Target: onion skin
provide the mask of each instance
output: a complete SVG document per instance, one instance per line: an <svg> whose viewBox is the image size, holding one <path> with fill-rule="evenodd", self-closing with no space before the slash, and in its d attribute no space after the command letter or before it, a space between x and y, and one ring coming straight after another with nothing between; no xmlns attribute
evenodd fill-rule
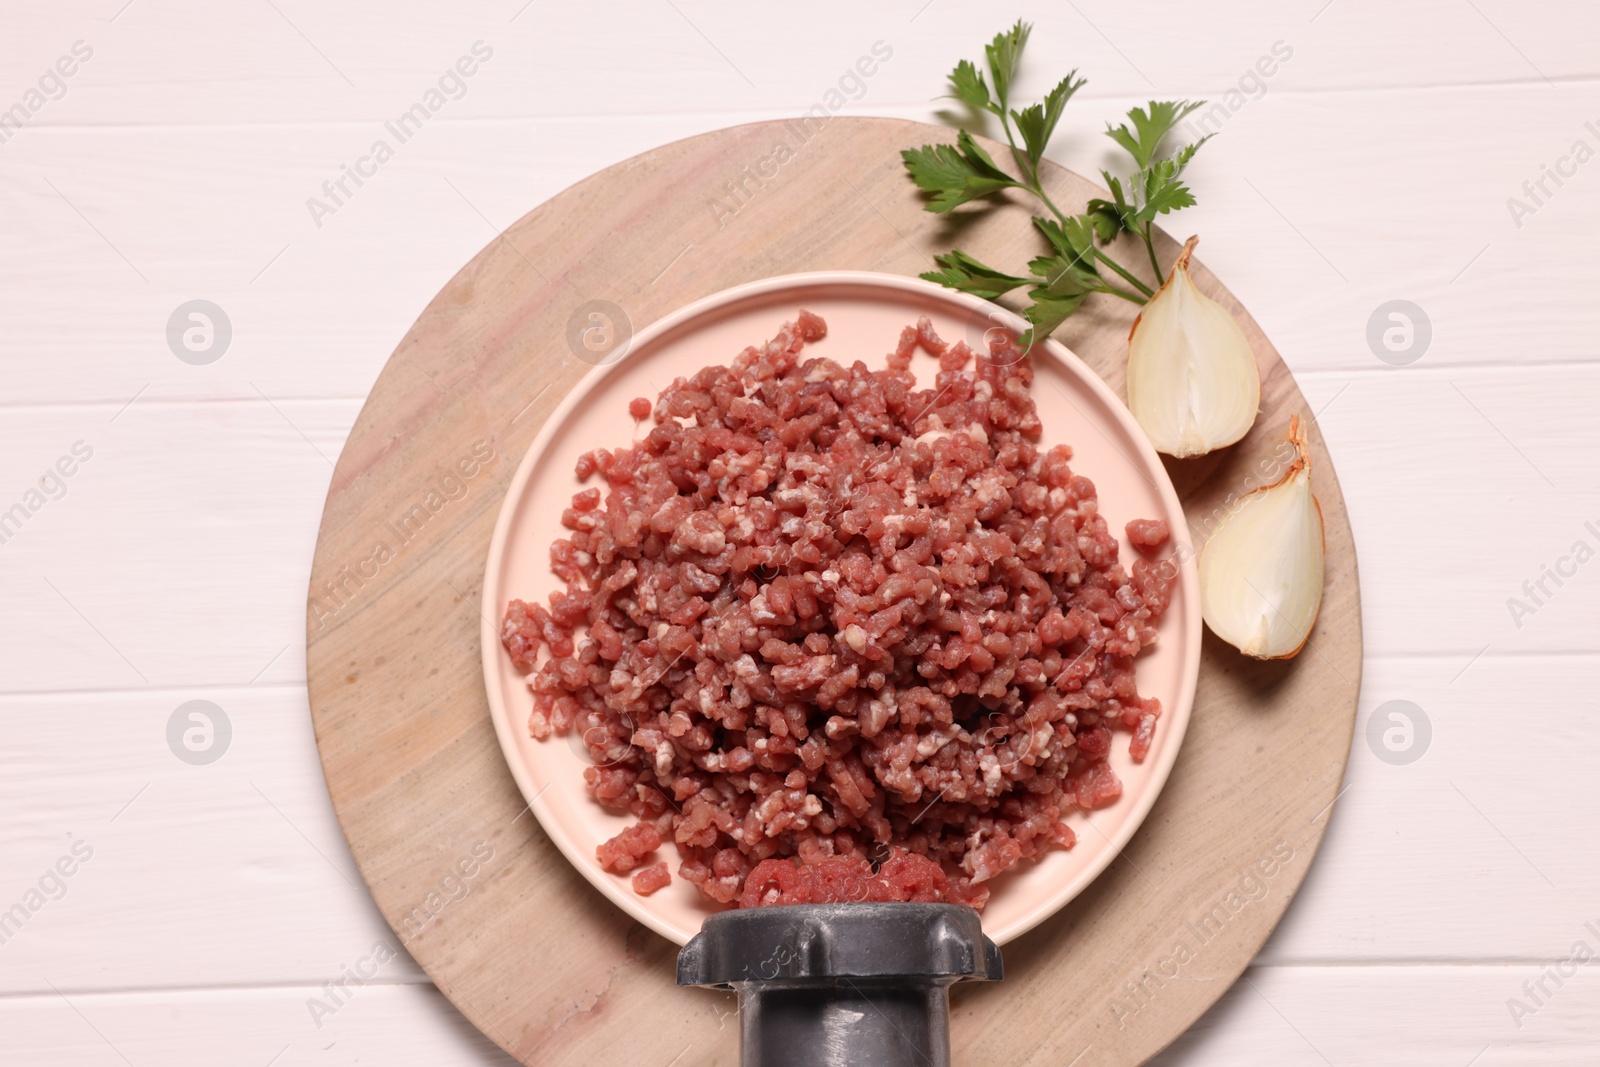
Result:
<svg viewBox="0 0 1600 1067"><path fill-rule="evenodd" d="M1130 330L1127 387L1129 408L1158 451L1180 458L1200 455L1239 441L1253 426L1260 403L1260 376L1249 341L1229 310L1200 291L1189 274L1189 261L1199 237L1190 236L1163 285L1148 301Z"/></svg>
<svg viewBox="0 0 1600 1067"><path fill-rule="evenodd" d="M1203 617L1211 631L1246 654L1261 660L1288 660L1298 655L1311 634L1320 613L1325 579L1325 525L1320 505L1310 487L1309 453L1305 431L1298 417L1291 418L1289 438L1297 456L1277 480L1246 495L1211 536L1202 550L1199 563ZM1267 601L1277 618L1263 613L1255 597ZM1277 603L1287 598L1293 619ZM1314 545L1308 543L1311 521L1315 524ZM1276 498L1265 494L1295 494ZM1299 635L1292 648L1285 645Z"/></svg>

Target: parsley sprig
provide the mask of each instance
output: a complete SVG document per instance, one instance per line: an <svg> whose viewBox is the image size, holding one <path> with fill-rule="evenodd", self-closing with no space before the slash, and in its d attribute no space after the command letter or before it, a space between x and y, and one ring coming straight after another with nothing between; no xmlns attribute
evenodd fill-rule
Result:
<svg viewBox="0 0 1600 1067"><path fill-rule="evenodd" d="M1028 277L999 271L958 250L934 257L939 269L923 273L922 278L991 300L1027 286L1030 337L1048 335L1093 293L1104 293L1143 305L1154 289L1102 249L1120 233L1136 235L1145 246L1158 285L1164 275L1154 249L1152 230L1157 217L1196 203L1193 193L1180 176L1207 136L1161 157L1160 146L1181 120L1205 103L1201 101L1155 101L1128 111L1126 123L1105 131L1132 159L1135 169L1125 180L1102 170L1111 199L1092 198L1080 214L1067 215L1052 201L1039 175L1044 153L1070 99L1086 82L1073 70L1038 102L1019 109L1012 106L1011 92L1031 27L1020 21L985 46L985 71L964 59L949 74L950 95L980 116L996 115L1005 134L1017 175L1003 170L966 129L959 130L955 144L927 145L901 152L911 179L929 195L925 209L946 215L962 205L1018 188L1033 195L1050 213L1032 219L1049 250L1028 263Z"/></svg>

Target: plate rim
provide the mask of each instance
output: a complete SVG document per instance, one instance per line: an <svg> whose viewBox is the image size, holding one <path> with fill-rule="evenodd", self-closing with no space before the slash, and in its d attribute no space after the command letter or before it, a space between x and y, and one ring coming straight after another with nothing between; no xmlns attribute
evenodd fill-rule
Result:
<svg viewBox="0 0 1600 1067"><path fill-rule="evenodd" d="M517 750L521 740L499 690L500 608L490 602L500 575L512 521L536 462L572 411L626 364L630 355L693 320L735 303L788 290L835 285L896 290L921 295L985 316L1020 332L1030 325L1016 313L989 300L909 276L874 271L820 270L769 276L709 293L659 318L632 334L622 355L598 365L585 374L550 413L526 449L502 496L485 563L480 598L480 667L491 719L503 760L541 828L585 881L634 919L680 947L693 936L658 918L622 879L595 876L593 857L561 828L543 797L555 783L538 788ZM1185 738L1196 695L1202 639L1196 552L1183 530L1172 531L1177 554L1184 607L1180 641L1188 654L1182 668L1178 703L1161 716L1174 723L1147 786L1105 848L1077 874L1022 917L1000 931L984 931L997 945L1004 945L1041 924L1091 886L1136 835L1165 788ZM1184 515L1183 506L1164 464L1122 399L1092 368L1060 341L1046 337L1042 346L1065 370L1085 384L1129 434L1169 514Z"/></svg>

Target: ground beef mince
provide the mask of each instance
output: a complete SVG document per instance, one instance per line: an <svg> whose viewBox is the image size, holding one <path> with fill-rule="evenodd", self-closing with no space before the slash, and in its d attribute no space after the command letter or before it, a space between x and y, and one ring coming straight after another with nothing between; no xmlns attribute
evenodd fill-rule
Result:
<svg viewBox="0 0 1600 1067"><path fill-rule="evenodd" d="M896 848L877 866L855 856L830 856L804 864L792 858L763 860L747 875L739 902L740 907L817 903L880 902L921 902L966 903L966 897L950 881L945 871L930 859Z"/></svg>
<svg viewBox="0 0 1600 1067"><path fill-rule="evenodd" d="M660 847L663 839L660 830L655 826L648 823L639 823L625 830L601 845L597 850L597 859L602 868L612 873L626 873L640 866L648 855Z"/></svg>
<svg viewBox="0 0 1600 1067"><path fill-rule="evenodd" d="M1125 532L1131 544L1137 548L1148 551L1160 548L1169 539L1170 533L1168 525L1164 520L1135 519L1126 523Z"/></svg>
<svg viewBox="0 0 1600 1067"><path fill-rule="evenodd" d="M636 893L647 896L671 883L671 877L667 861L660 861L639 870L632 875L631 884Z"/></svg>
<svg viewBox="0 0 1600 1067"><path fill-rule="evenodd" d="M509 603L502 641L534 692L533 737L578 732L594 764L583 772L594 799L639 821L597 851L606 870L630 872L665 839L677 847L678 873L718 903L753 905L885 892L983 905L999 872L1075 839L1064 818L1115 802L1122 786L1107 762L1114 732L1130 732L1133 759L1145 758L1162 708L1135 688L1134 656L1155 640L1175 569L1142 557L1125 570L1089 479L1071 470L1069 447L1039 448L1040 424L1029 391L1033 370L1007 337L976 358L963 341L946 345L925 319L903 331L883 370L803 356L804 347L825 337L824 320L804 310L771 341L670 385L653 405L654 427L633 447L582 455L576 475L604 483L579 491L561 519L571 534L550 546L554 573L567 585L545 604ZM920 388L911 366L919 348L938 361L932 382ZM659 890L667 871L648 867L633 880L641 893ZM1142 548L1166 540L1164 523L1136 526Z"/></svg>

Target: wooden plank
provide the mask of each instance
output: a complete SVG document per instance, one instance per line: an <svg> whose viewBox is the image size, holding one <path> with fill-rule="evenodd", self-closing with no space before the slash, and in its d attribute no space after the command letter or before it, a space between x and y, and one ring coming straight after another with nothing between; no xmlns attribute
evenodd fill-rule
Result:
<svg viewBox="0 0 1600 1067"><path fill-rule="evenodd" d="M1291 968L1253 967L1199 1023L1151 1063L1156 1067L1208 1067L1213 1064L1268 1063L1324 1067L1328 1064L1388 1062L1444 1067L1535 1067L1592 1064L1594 1047L1600 1042L1600 984L1587 966L1567 964L1576 943L1585 941L1591 953L1600 948L1600 937L1580 926L1547 959L1535 965ZM1553 966L1558 962L1568 974L1563 979Z"/></svg>
<svg viewBox="0 0 1600 1067"><path fill-rule="evenodd" d="M8 372L7 403L124 403L144 387L152 399L254 397L252 383L272 397L364 397L405 323L475 249L527 210L591 172L665 142L762 116L723 105L709 113L550 120L441 118L412 140L318 227L306 202L383 133L381 119L273 127L32 128L3 146L13 180L0 187L0 209L14 221L16 239L0 249L0 278L18 308L0 344ZM1378 93L1272 92L1233 115L1188 172L1200 200L1177 224L1204 237L1199 252L1261 316L1292 369L1389 373L1365 340L1368 319L1381 303L1399 297L1417 302L1431 319L1434 340L1411 371L1465 365L1593 362L1600 312L1591 299L1600 266L1569 251L1600 239L1587 167L1517 226L1505 203L1570 148L1592 118L1581 94L1556 94L1539 84ZM692 244L675 269L690 270L721 233L711 201L772 146L753 142L725 171L703 175L679 203L682 239L671 248L641 250L658 272ZM235 325L232 349L210 367L182 364L166 349L165 323L177 305L200 296L220 304ZM1112 164L1099 123L1142 97L1074 102L1077 124L1055 144L1052 157L1084 174ZM929 119L928 105L884 103L874 90L854 108ZM1497 138L1458 137L1463 107ZM943 243L931 238L904 265L920 270ZM783 167L762 196L792 191L794 170ZM871 217L888 252L901 238ZM1292 160L1317 159L1314 182Z"/></svg>
<svg viewBox="0 0 1600 1067"><path fill-rule="evenodd" d="M1414 653L1452 657L1451 674L1479 653L1579 652L1600 648L1600 620L1592 609L1600 568L1578 560L1600 549L1600 494L1595 487L1591 413L1600 401L1600 373L1593 368L1529 367L1508 370L1418 367L1376 375L1310 375L1307 389L1347 482L1359 487L1347 498L1363 561L1363 588L1373 640L1390 655ZM1567 576L1545 577L1557 565Z"/></svg>
<svg viewBox="0 0 1600 1067"><path fill-rule="evenodd" d="M1188 1033L1151 1062L1156 1067L1225 1067L1243 1062L1314 1066L1370 1062L1379 1047L1385 1061L1437 1067L1489 1067L1588 1067L1600 1034L1600 990L1590 965L1558 983L1546 971L1570 953L1571 942L1544 964L1388 967L1252 967ZM279 1067L381 1063L409 1067L442 1063L502 1067L514 1063L467 1024L440 994L428 987L352 984L350 997L317 1028L307 1002L328 999L319 986L97 994L61 987L64 995L0 999L0 1058L19 1063L48 1062L66 1067L101 1067L125 1062L190 1067L224 1062ZM663 1042L644 1063L729 1064L709 1054L711 1035L738 1023L730 1002L728 1016L708 1019L706 1030L682 1046ZM1076 1050L1051 1050L1029 1062L1066 1064ZM1514 1016L1508 1003L1514 999L1536 1010ZM1535 1004L1523 985L1528 982L1543 1004ZM1593 947L1600 947L1600 938L1578 932Z"/></svg>
<svg viewBox="0 0 1600 1067"><path fill-rule="evenodd" d="M18 444L0 459L4 506L37 504L19 528L14 517L0 546L0 596L17 609L0 614L0 642L31 653L13 658L2 686L7 691L122 689L201 684L242 685L302 678L303 657L291 622L303 609L304 558L313 542L316 501L322 497L354 406L346 402L275 403L257 393L253 401L186 405L180 408L142 397L120 414L116 408L65 408L6 412L7 430ZM63 457L76 463L71 476L39 485L46 471L56 472Z"/></svg>
<svg viewBox="0 0 1600 1067"><path fill-rule="evenodd" d="M431 986L352 983L328 991L320 984L291 987L254 987L209 991L161 991L107 994L77 991L69 985L43 996L0 999L0 1059L13 1063L53 1063L63 1067L160 1064L181 1067L231 1063L262 1067L383 1063L397 1067L432 1067L442 1064L506 1067L512 1062L459 1015ZM331 1014L313 1005L333 1005ZM340 977L335 970L324 981Z"/></svg>
<svg viewBox="0 0 1600 1067"><path fill-rule="evenodd" d="M303 679L298 627L306 554L315 540L315 506L333 475L324 456L335 457L359 408L351 401L301 401L248 392L249 400L205 404L139 399L121 415L114 406L6 410L5 419L18 444L0 455L0 503L9 508L79 440L96 451L66 482L65 496L47 502L0 549L0 597L27 610L0 614L0 641L31 649L0 678L0 692L106 689L162 685L225 684ZM1600 367L1449 370L1421 367L1365 375L1304 375L1308 410L1317 411L1351 491L1348 502L1365 566L1369 624L1387 655L1453 656L1451 674L1488 646L1487 656L1600 648L1600 617L1587 608L1600 572L1587 564L1559 586L1545 576L1583 538L1600 547L1586 523L1600 524L1600 498L1593 490L1589 414L1600 401ZM1485 528L1489 500L1508 501L1517 517L1511 527ZM425 465L406 477L420 498L436 471ZM1434 530L1479 531L1469 536L1419 534ZM1545 582L1536 604L1523 586ZM120 531L151 531L105 538L106 524Z"/></svg>
<svg viewBox="0 0 1600 1067"><path fill-rule="evenodd" d="M1591 915L1600 883L1600 857L1574 846L1595 818L1591 768L1600 757L1600 742L1591 726L1600 704L1584 680L1594 677L1594 656L1488 655L1464 668L1469 656L1371 660L1367 665L1353 748L1343 789L1318 861L1260 959L1264 962L1487 960L1540 959L1564 949ZM1380 758L1384 729L1401 728L1390 741L1415 762L1393 764ZM1422 714L1401 708L1416 724L1409 740L1390 701L1410 701ZM1375 715L1379 724L1375 746L1368 733ZM1567 694L1563 700L1529 695L1533 692Z"/></svg>
<svg viewBox="0 0 1600 1067"><path fill-rule="evenodd" d="M61 900L53 901L0 949L0 994L49 992L44 979L84 988L136 989L320 982L380 939L396 940L360 885L323 788L303 693L294 685L205 687L141 692L47 694L0 698L0 763L14 771L0 780L0 804L13 813L0 827L0 868L13 873L0 907L18 900L74 836L97 850ZM1379 657L1368 663L1350 767L1319 857L1258 960L1283 965L1538 959L1566 946L1600 888L1600 856L1569 846L1593 821L1587 769L1600 760L1600 743L1590 728L1597 705L1584 686L1600 667L1597 656L1500 656L1489 652L1452 684L1465 659ZM229 754L213 767L188 767L165 748L164 724L179 702L212 699L228 714L235 730ZM1417 763L1398 767L1380 762L1364 737L1367 720L1384 702L1412 700L1429 716L1433 740ZM1522 729L1507 730L1505 709L1519 707L1529 676L1574 698L1550 703ZM385 968L385 976L424 980L420 970L404 962ZM295 917L288 925L261 921L263 911ZM1490 787L1481 769L1492 764L1504 788ZM407 908L425 904L430 887L419 887ZM471 857L474 840L442 862ZM1198 919L1206 910L1197 899L1186 918Z"/></svg>
<svg viewBox="0 0 1600 1067"><path fill-rule="evenodd" d="M20 902L33 911L24 924L0 927L0 994L47 993L52 982L64 988L103 989L321 982L384 941L399 957L382 968L385 980L423 980L374 908L340 834L318 771L304 691L297 686L237 686L184 690L151 689L136 695L85 693L0 699L0 756L8 768L29 768L0 778L0 800L11 813L0 831L0 867L7 873L0 910ZM180 704L203 699L218 705L232 729L222 758L205 766L185 764L168 747L167 724ZM59 858L89 853L67 879L45 877ZM454 895L472 892L467 882Z"/></svg>
<svg viewBox="0 0 1600 1067"><path fill-rule="evenodd" d="M1527 82L1593 77L1600 72L1591 48L1597 17L1581 0L1552 0L1524 7L1497 0L1470 5L1428 0L1389 9L1361 5L1308 3L1289 9L1265 0L1250 0L1221 9L1165 7L1156 33L1143 13L1111 9L1075 11L1032 1L1002 15L980 8L902 0L868 8L836 0L750 19L730 0L630 7L627 33L597 34L591 17L579 8L527 4L519 0L460 10L417 2L395 4L388 19L291 0L271 6L221 10L200 0L174 0L159 11L52 8L38 11L15 27L11 52L23 87L81 37L95 47L94 57L69 79L67 95L44 106L34 124L204 125L392 118L420 96L479 38L496 50L459 97L444 104L440 117L600 116L664 111L711 112L735 106L792 112L812 105L875 40L883 39L896 53L873 86L886 104L925 104L956 59L978 57L980 46L1017 14L1036 23L1024 90L1039 93L1059 74L1077 67L1090 77L1093 95L1220 97L1281 40L1293 50L1292 59L1264 81L1270 92Z"/></svg>

